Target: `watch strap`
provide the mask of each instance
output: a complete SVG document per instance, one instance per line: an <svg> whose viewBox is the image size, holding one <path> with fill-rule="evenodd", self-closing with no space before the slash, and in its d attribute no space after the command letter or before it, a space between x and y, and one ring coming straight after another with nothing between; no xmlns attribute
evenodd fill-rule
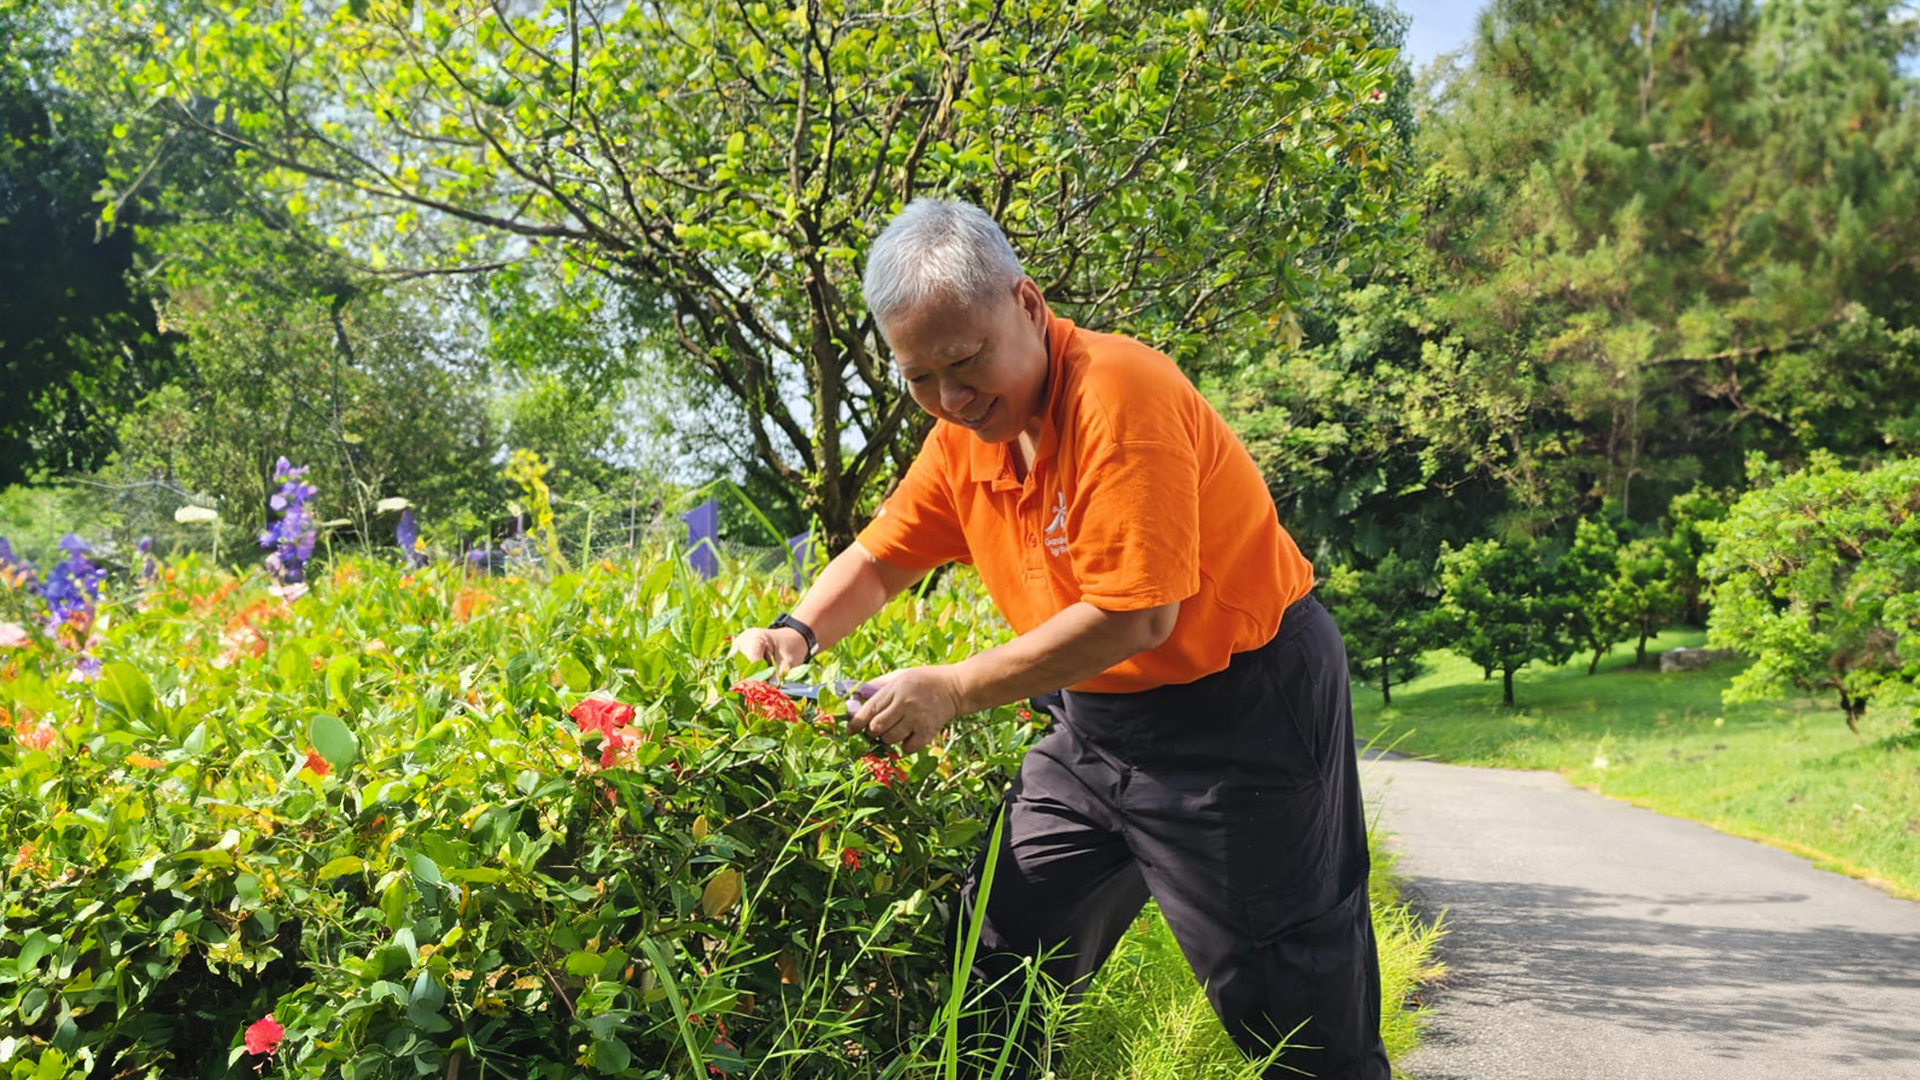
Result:
<svg viewBox="0 0 1920 1080"><path fill-rule="evenodd" d="M770 624L768 629L790 628L800 633L806 643L808 660L812 659L819 650L819 644L813 629L788 613L783 613Z"/></svg>

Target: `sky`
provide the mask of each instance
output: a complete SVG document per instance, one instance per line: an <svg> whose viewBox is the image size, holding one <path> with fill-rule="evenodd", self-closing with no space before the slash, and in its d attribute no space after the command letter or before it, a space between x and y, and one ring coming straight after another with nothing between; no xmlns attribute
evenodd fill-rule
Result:
<svg viewBox="0 0 1920 1080"><path fill-rule="evenodd" d="M1412 69L1416 73L1438 56L1461 46L1471 38L1477 15L1486 0L1391 0L1397 7L1412 18L1405 50Z"/></svg>

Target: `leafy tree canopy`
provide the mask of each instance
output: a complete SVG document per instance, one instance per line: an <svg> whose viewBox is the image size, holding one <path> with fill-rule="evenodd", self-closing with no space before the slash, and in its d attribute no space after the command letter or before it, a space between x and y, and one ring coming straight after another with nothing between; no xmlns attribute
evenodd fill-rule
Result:
<svg viewBox="0 0 1920 1080"><path fill-rule="evenodd" d="M1848 726L1858 734L1858 722L1871 701L1911 690L1920 677L1920 459L1903 459L1861 472L1844 466L1832 455L1818 452L1806 468L1792 473L1756 457L1751 466L1752 489L1708 532L1713 544L1702 569L1712 584L1711 640L1753 655L1754 661L1725 692L1729 702L1759 700L1793 691L1836 693Z"/></svg>
<svg viewBox="0 0 1920 1080"><path fill-rule="evenodd" d="M652 339L732 403L761 463L805 496L835 544L849 539L875 483L911 449L916 418L858 298L859 257L882 224L914 195L953 194L979 202L1004 223L1050 300L1088 327L1126 329L1201 365L1224 346L1286 336L1297 298L1388 247L1407 230L1387 94L1391 60L1353 8L1311 0L1172 8L1123 0L866 4L548 3L537 8L366 0L340 6L103 0L90 6L72 78L130 105L126 152L114 159L114 185L123 196L171 141L190 135L227 143L259 195L315 223L341 250L370 267L478 271L529 259L631 288L655 312Z"/></svg>
<svg viewBox="0 0 1920 1080"><path fill-rule="evenodd" d="M1435 182L1427 233L1436 275L1429 312L1458 342L1433 356L1436 392L1409 401L1450 444L1473 453L1527 505L1551 516L1610 497L1644 521L1698 477L1721 485L1736 480L1744 446L1797 454L1821 446L1846 454L1881 453L1911 437L1920 389L1920 261L1919 96L1899 63L1913 54L1920 21L1894 0L1703 0L1657 5L1623 0L1496 0L1482 17L1472 61L1447 87L1420 131Z"/></svg>

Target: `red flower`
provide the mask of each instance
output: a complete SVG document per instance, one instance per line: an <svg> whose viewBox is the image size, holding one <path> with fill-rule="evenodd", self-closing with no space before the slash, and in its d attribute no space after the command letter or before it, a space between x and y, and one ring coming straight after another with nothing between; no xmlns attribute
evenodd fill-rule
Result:
<svg viewBox="0 0 1920 1080"><path fill-rule="evenodd" d="M744 680L731 687L732 692L740 693L745 699L749 709L754 715L767 719L775 719L788 722L798 722L803 718L795 704L776 687L765 682L749 680Z"/></svg>
<svg viewBox="0 0 1920 1080"><path fill-rule="evenodd" d="M640 736L625 728L610 728L604 733L600 764L602 768L614 767L620 757L626 750L640 741Z"/></svg>
<svg viewBox="0 0 1920 1080"><path fill-rule="evenodd" d="M567 714L575 720L582 733L596 731L608 736L616 729L630 723L635 713L633 706L606 698L591 697L583 699Z"/></svg>
<svg viewBox="0 0 1920 1080"><path fill-rule="evenodd" d="M284 1028L269 1015L247 1027L244 1038L245 1048L249 1053L272 1055L284 1037Z"/></svg>
<svg viewBox="0 0 1920 1080"><path fill-rule="evenodd" d="M895 755L889 752L866 754L862 759L869 769L874 780L884 786L891 786L894 782L906 780L906 774Z"/></svg>
<svg viewBox="0 0 1920 1080"><path fill-rule="evenodd" d="M842 867L850 871L856 871L860 869L861 863L861 855L855 848L847 847L840 852L840 862Z"/></svg>
<svg viewBox="0 0 1920 1080"><path fill-rule="evenodd" d="M324 777L331 772L330 763L316 750L310 749L306 756L305 767L310 770L317 776Z"/></svg>

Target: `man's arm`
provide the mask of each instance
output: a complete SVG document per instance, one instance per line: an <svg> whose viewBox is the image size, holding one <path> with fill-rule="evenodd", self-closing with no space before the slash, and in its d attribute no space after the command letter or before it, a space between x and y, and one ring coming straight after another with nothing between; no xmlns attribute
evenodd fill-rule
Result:
<svg viewBox="0 0 1920 1080"><path fill-rule="evenodd" d="M877 681L881 687L853 716L849 725L854 732L864 730L911 753L923 749L953 717L1056 690L1093 677L1137 653L1160 645L1171 633L1178 615L1179 602L1137 611L1111 612L1078 601L1021 637L955 664L904 669Z"/></svg>
<svg viewBox="0 0 1920 1080"><path fill-rule="evenodd" d="M958 701L957 714L971 713L1043 694L1090 679L1132 656L1161 645L1173 631L1180 604L1176 602L1143 610L1109 612L1082 601L1067 607L1030 632L1001 645L976 654L952 666Z"/></svg>
<svg viewBox="0 0 1920 1080"><path fill-rule="evenodd" d="M856 541L834 558L815 580L790 614L813 630L822 652L880 610L894 596L920 579L925 571L908 570L880 561ZM735 635L734 650L751 660L771 661L783 670L806 662L806 643L800 632L791 629L771 630L753 628Z"/></svg>

